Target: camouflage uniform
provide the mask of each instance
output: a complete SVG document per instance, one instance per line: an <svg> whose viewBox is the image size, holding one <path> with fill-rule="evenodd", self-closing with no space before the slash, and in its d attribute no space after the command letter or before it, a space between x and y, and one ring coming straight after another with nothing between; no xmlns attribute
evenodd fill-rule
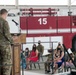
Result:
<svg viewBox="0 0 76 75"><path fill-rule="evenodd" d="M41 54L43 54L44 50L44 48L41 44L37 46L38 52Z"/></svg>
<svg viewBox="0 0 76 75"><path fill-rule="evenodd" d="M44 66L45 66L45 71L50 71L50 67L53 67L51 65L52 64L52 57L55 58L56 50L54 50L54 54L52 54L52 51L53 49L50 49L50 54L48 55L47 61L44 63ZM52 56L52 55L54 55ZM53 60L54 60L54 59Z"/></svg>
<svg viewBox="0 0 76 75"><path fill-rule="evenodd" d="M52 58L52 54L50 53L48 56L47 60L44 64L45 68L45 71L50 71L50 66Z"/></svg>
<svg viewBox="0 0 76 75"><path fill-rule="evenodd" d="M42 57L44 50L44 45L43 47L40 43L37 47L39 54L40 52L40 56L42 59L43 62L43 55Z"/></svg>
<svg viewBox="0 0 76 75"><path fill-rule="evenodd" d="M11 57L12 59L11 54L12 56L11 44L13 43L13 39L11 37L9 30L8 22L2 18L0 16L0 75L10 75L12 65L11 67L10 64L12 64L12 60ZM2 66L1 67L1 65L2 65ZM9 66L8 67L8 65L9 65Z"/></svg>

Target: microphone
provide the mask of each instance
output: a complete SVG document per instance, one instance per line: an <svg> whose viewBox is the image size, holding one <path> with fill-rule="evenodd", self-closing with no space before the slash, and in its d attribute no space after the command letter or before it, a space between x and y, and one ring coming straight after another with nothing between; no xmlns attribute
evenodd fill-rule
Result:
<svg viewBox="0 0 76 75"><path fill-rule="evenodd" d="M12 22L14 22L18 28L19 30L19 34L18 32L17 36L21 35L21 28L20 28L18 23L13 19L12 18Z"/></svg>
<svg viewBox="0 0 76 75"><path fill-rule="evenodd" d="M13 18L12 20L16 25L17 27L18 24Z"/></svg>

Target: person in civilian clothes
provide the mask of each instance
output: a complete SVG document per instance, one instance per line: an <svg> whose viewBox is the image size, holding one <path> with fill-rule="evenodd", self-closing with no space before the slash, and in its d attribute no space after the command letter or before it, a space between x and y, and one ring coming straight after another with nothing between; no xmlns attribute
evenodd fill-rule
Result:
<svg viewBox="0 0 76 75"><path fill-rule="evenodd" d="M38 50L36 48L36 44L34 44L32 48L32 52L31 50L30 55L27 59L27 69L29 69L29 65L31 61L34 62L36 62L38 59Z"/></svg>
<svg viewBox="0 0 76 75"><path fill-rule="evenodd" d="M24 55L24 51L21 51L20 58L21 56L21 63L22 69L26 69L26 60Z"/></svg>
<svg viewBox="0 0 76 75"><path fill-rule="evenodd" d="M60 49L62 48L57 48L57 51L55 55L56 57L54 59L54 68L55 66L54 74L56 72L57 68L58 68L63 64L64 60L64 52Z"/></svg>
<svg viewBox="0 0 76 75"><path fill-rule="evenodd" d="M30 54L29 48L26 48L25 51L24 55L25 53L25 58L28 58Z"/></svg>

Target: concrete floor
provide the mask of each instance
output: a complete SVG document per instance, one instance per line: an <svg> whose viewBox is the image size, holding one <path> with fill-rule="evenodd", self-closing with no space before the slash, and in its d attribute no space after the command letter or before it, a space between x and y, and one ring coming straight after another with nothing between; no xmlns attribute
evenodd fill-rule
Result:
<svg viewBox="0 0 76 75"><path fill-rule="evenodd" d="M62 73L52 74L47 74L43 73L45 74L33 72L29 71L25 71L20 75L70 75L70 73L68 72L64 73L66 72Z"/></svg>
<svg viewBox="0 0 76 75"><path fill-rule="evenodd" d="M38 68L36 64L37 69L36 67L36 69L32 66L33 67L32 70L27 70L21 71L21 75L52 75L54 74L48 73L50 74L45 74L44 65L43 64L39 64L41 65L41 69ZM66 74L62 73L62 74L61 73L59 74L58 72L55 74L54 75L68 75L67 73L70 73L68 72L64 73Z"/></svg>
<svg viewBox="0 0 76 75"><path fill-rule="evenodd" d="M37 64L36 65L36 69L35 69L33 64L32 66L32 70L27 70L21 71L21 75L53 75L51 73L47 74L45 74L44 65L44 63L41 63L40 64L41 69L40 70ZM67 73L63 74L65 73L61 74L60 72L60 75L69 75ZM47 58L46 57L42 58L44 59L44 62L45 62ZM57 74L53 74L55 75L59 75L59 73L55 73ZM40 61L42 61L41 59Z"/></svg>

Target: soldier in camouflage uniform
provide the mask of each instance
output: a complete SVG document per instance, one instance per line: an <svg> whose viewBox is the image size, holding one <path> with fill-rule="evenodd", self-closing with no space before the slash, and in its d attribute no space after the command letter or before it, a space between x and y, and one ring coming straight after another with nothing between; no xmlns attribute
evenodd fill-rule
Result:
<svg viewBox="0 0 76 75"><path fill-rule="evenodd" d="M44 51L44 47L45 46L41 45L41 41L39 39L38 43L38 47L37 45L38 52L39 52L42 59L43 62L43 57L42 56Z"/></svg>
<svg viewBox="0 0 76 75"><path fill-rule="evenodd" d="M51 66L52 67L52 56L54 58L55 58L55 55L57 51L55 48L53 56L52 55L52 50L54 49L50 49L47 51L51 54L49 54L47 60L44 64L45 69L45 73L49 73L50 71Z"/></svg>
<svg viewBox="0 0 76 75"><path fill-rule="evenodd" d="M45 69L45 73L49 73L50 71L50 66L52 58L52 54L50 53L48 56L47 60L44 64Z"/></svg>
<svg viewBox="0 0 76 75"><path fill-rule="evenodd" d="M8 25L8 22L6 21L6 17L7 17L7 10L6 9L3 9L0 11L0 75L10 75L11 72L11 67L13 66L11 64L12 64L12 59L11 59L12 57L11 56L12 54L11 46L13 44L13 39L12 38L9 30L9 25ZM9 66L8 66L9 65ZM11 65L11 66L10 65Z"/></svg>

